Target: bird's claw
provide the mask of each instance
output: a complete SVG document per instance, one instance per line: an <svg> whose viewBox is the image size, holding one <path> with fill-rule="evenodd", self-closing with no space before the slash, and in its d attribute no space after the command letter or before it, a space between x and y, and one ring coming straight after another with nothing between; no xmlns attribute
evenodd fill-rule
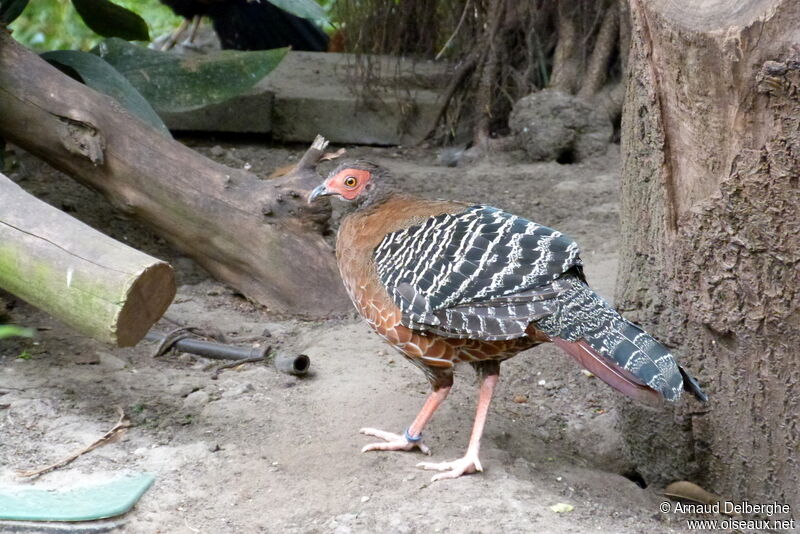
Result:
<svg viewBox="0 0 800 534"><path fill-rule="evenodd" d="M362 428L359 432L363 434L376 437L385 441L365 445L360 452L377 451L410 451L417 448L423 453L427 455L431 454L430 448L421 441L412 442L407 440L405 436L372 428Z"/></svg>
<svg viewBox="0 0 800 534"><path fill-rule="evenodd" d="M426 470L430 470L445 471L432 477L431 481L435 482L439 480L457 478L465 474L469 474L483 471L479 459L475 456L468 454L462 458L457 460L444 462L420 462L416 466Z"/></svg>

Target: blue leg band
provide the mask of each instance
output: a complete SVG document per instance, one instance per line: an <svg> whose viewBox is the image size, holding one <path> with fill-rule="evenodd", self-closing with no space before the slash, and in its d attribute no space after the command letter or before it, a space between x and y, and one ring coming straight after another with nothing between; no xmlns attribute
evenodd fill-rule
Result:
<svg viewBox="0 0 800 534"><path fill-rule="evenodd" d="M419 442L422 438L422 434L419 435L415 437L412 437L409 433L407 428L404 433L404 436L406 440L410 443L415 443Z"/></svg>

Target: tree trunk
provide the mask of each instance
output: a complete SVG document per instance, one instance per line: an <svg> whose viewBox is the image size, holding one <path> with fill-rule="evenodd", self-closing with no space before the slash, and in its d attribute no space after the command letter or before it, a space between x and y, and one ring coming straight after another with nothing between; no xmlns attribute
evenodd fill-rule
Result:
<svg viewBox="0 0 800 534"><path fill-rule="evenodd" d="M800 352L800 226L798 182L800 171L800 3L795 0L702 1L682 4L667 0L631 0L632 36L622 134L623 151L622 252L616 306L674 348L682 363L703 383L712 401L705 407L690 399L677 407L672 420L625 404L621 413L631 451L646 481L659 483L687 477L730 499L791 504L797 520L800 509L800 370L797 359Z"/></svg>
<svg viewBox="0 0 800 534"><path fill-rule="evenodd" d="M580 6L571 0L559 0L557 11L557 42L554 54L552 71L548 87L571 94L575 92L578 82L578 75L581 65L581 36L578 30L577 13Z"/></svg>
<svg viewBox="0 0 800 534"><path fill-rule="evenodd" d="M0 134L108 198L116 207L142 221L217 277L274 312L316 317L343 313L350 308L337 272L333 252L321 235L331 212L328 206L308 206L304 197L321 180L314 168L323 152L318 148L312 149L293 173L280 179L263 181L244 171L219 165L177 142L167 139L125 111L113 100L69 78L14 41L6 31L0 30Z"/></svg>
<svg viewBox="0 0 800 534"><path fill-rule="evenodd" d="M176 289L173 271L169 265L112 239L28 194L0 173L0 286L70 325L79 331L96 339L122 347L135 345L164 313L174 297Z"/></svg>
<svg viewBox="0 0 800 534"><path fill-rule="evenodd" d="M588 100L597 93L606 82L611 58L620 37L619 27L620 23L620 15L618 3L613 0L605 9L602 22L597 34L592 52L587 64L586 71L582 79L578 96Z"/></svg>

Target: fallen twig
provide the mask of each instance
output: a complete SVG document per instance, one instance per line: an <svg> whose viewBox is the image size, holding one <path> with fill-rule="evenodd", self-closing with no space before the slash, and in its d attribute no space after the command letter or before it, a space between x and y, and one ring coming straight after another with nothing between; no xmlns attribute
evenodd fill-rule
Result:
<svg viewBox="0 0 800 534"><path fill-rule="evenodd" d="M17 470L17 475L21 477L30 478L36 477L62 467L70 463L84 454L89 452L100 446L110 442L132 425L125 417L124 411L120 407L116 407L117 411L119 415L119 419L112 429L107 432L100 438L88 446L81 449L73 453L61 460L45 467L39 469L28 471Z"/></svg>
<svg viewBox="0 0 800 534"><path fill-rule="evenodd" d="M250 363L257 362L265 360L265 356L257 356L238 360L225 364L217 366L211 376L211 380L217 380L221 371L226 369L230 369L236 367L245 363Z"/></svg>

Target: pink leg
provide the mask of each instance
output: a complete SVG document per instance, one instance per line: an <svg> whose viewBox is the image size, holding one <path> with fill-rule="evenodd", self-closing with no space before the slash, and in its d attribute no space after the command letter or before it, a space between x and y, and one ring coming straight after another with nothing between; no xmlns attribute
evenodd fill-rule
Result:
<svg viewBox="0 0 800 534"><path fill-rule="evenodd" d="M197 35L202 18L200 15L196 15L193 19L191 25L189 36L186 41L188 45L193 45Z"/></svg>
<svg viewBox="0 0 800 534"><path fill-rule="evenodd" d="M430 454L430 449L421 440L421 435L424 428L430 420L436 410L448 396L451 386L447 386L431 392L422 408L406 432L413 440L409 440L405 435L401 435L372 428L361 428L360 433L384 439L385 442L372 443L362 447L362 452L377 450L384 451L409 451L418 447L424 454Z"/></svg>
<svg viewBox="0 0 800 534"><path fill-rule="evenodd" d="M161 46L161 51L166 51L171 49L177 44L178 40L185 32L191 22L187 19L184 19L181 23Z"/></svg>
<svg viewBox="0 0 800 534"><path fill-rule="evenodd" d="M463 458L453 461L437 463L427 462L420 462L417 466L427 470L446 471L436 475L431 480L435 481L445 479L456 478L464 474L472 473L483 470L479 460L480 442L494 389L499 378L497 374L491 374L484 377L481 383L476 415L467 451Z"/></svg>

